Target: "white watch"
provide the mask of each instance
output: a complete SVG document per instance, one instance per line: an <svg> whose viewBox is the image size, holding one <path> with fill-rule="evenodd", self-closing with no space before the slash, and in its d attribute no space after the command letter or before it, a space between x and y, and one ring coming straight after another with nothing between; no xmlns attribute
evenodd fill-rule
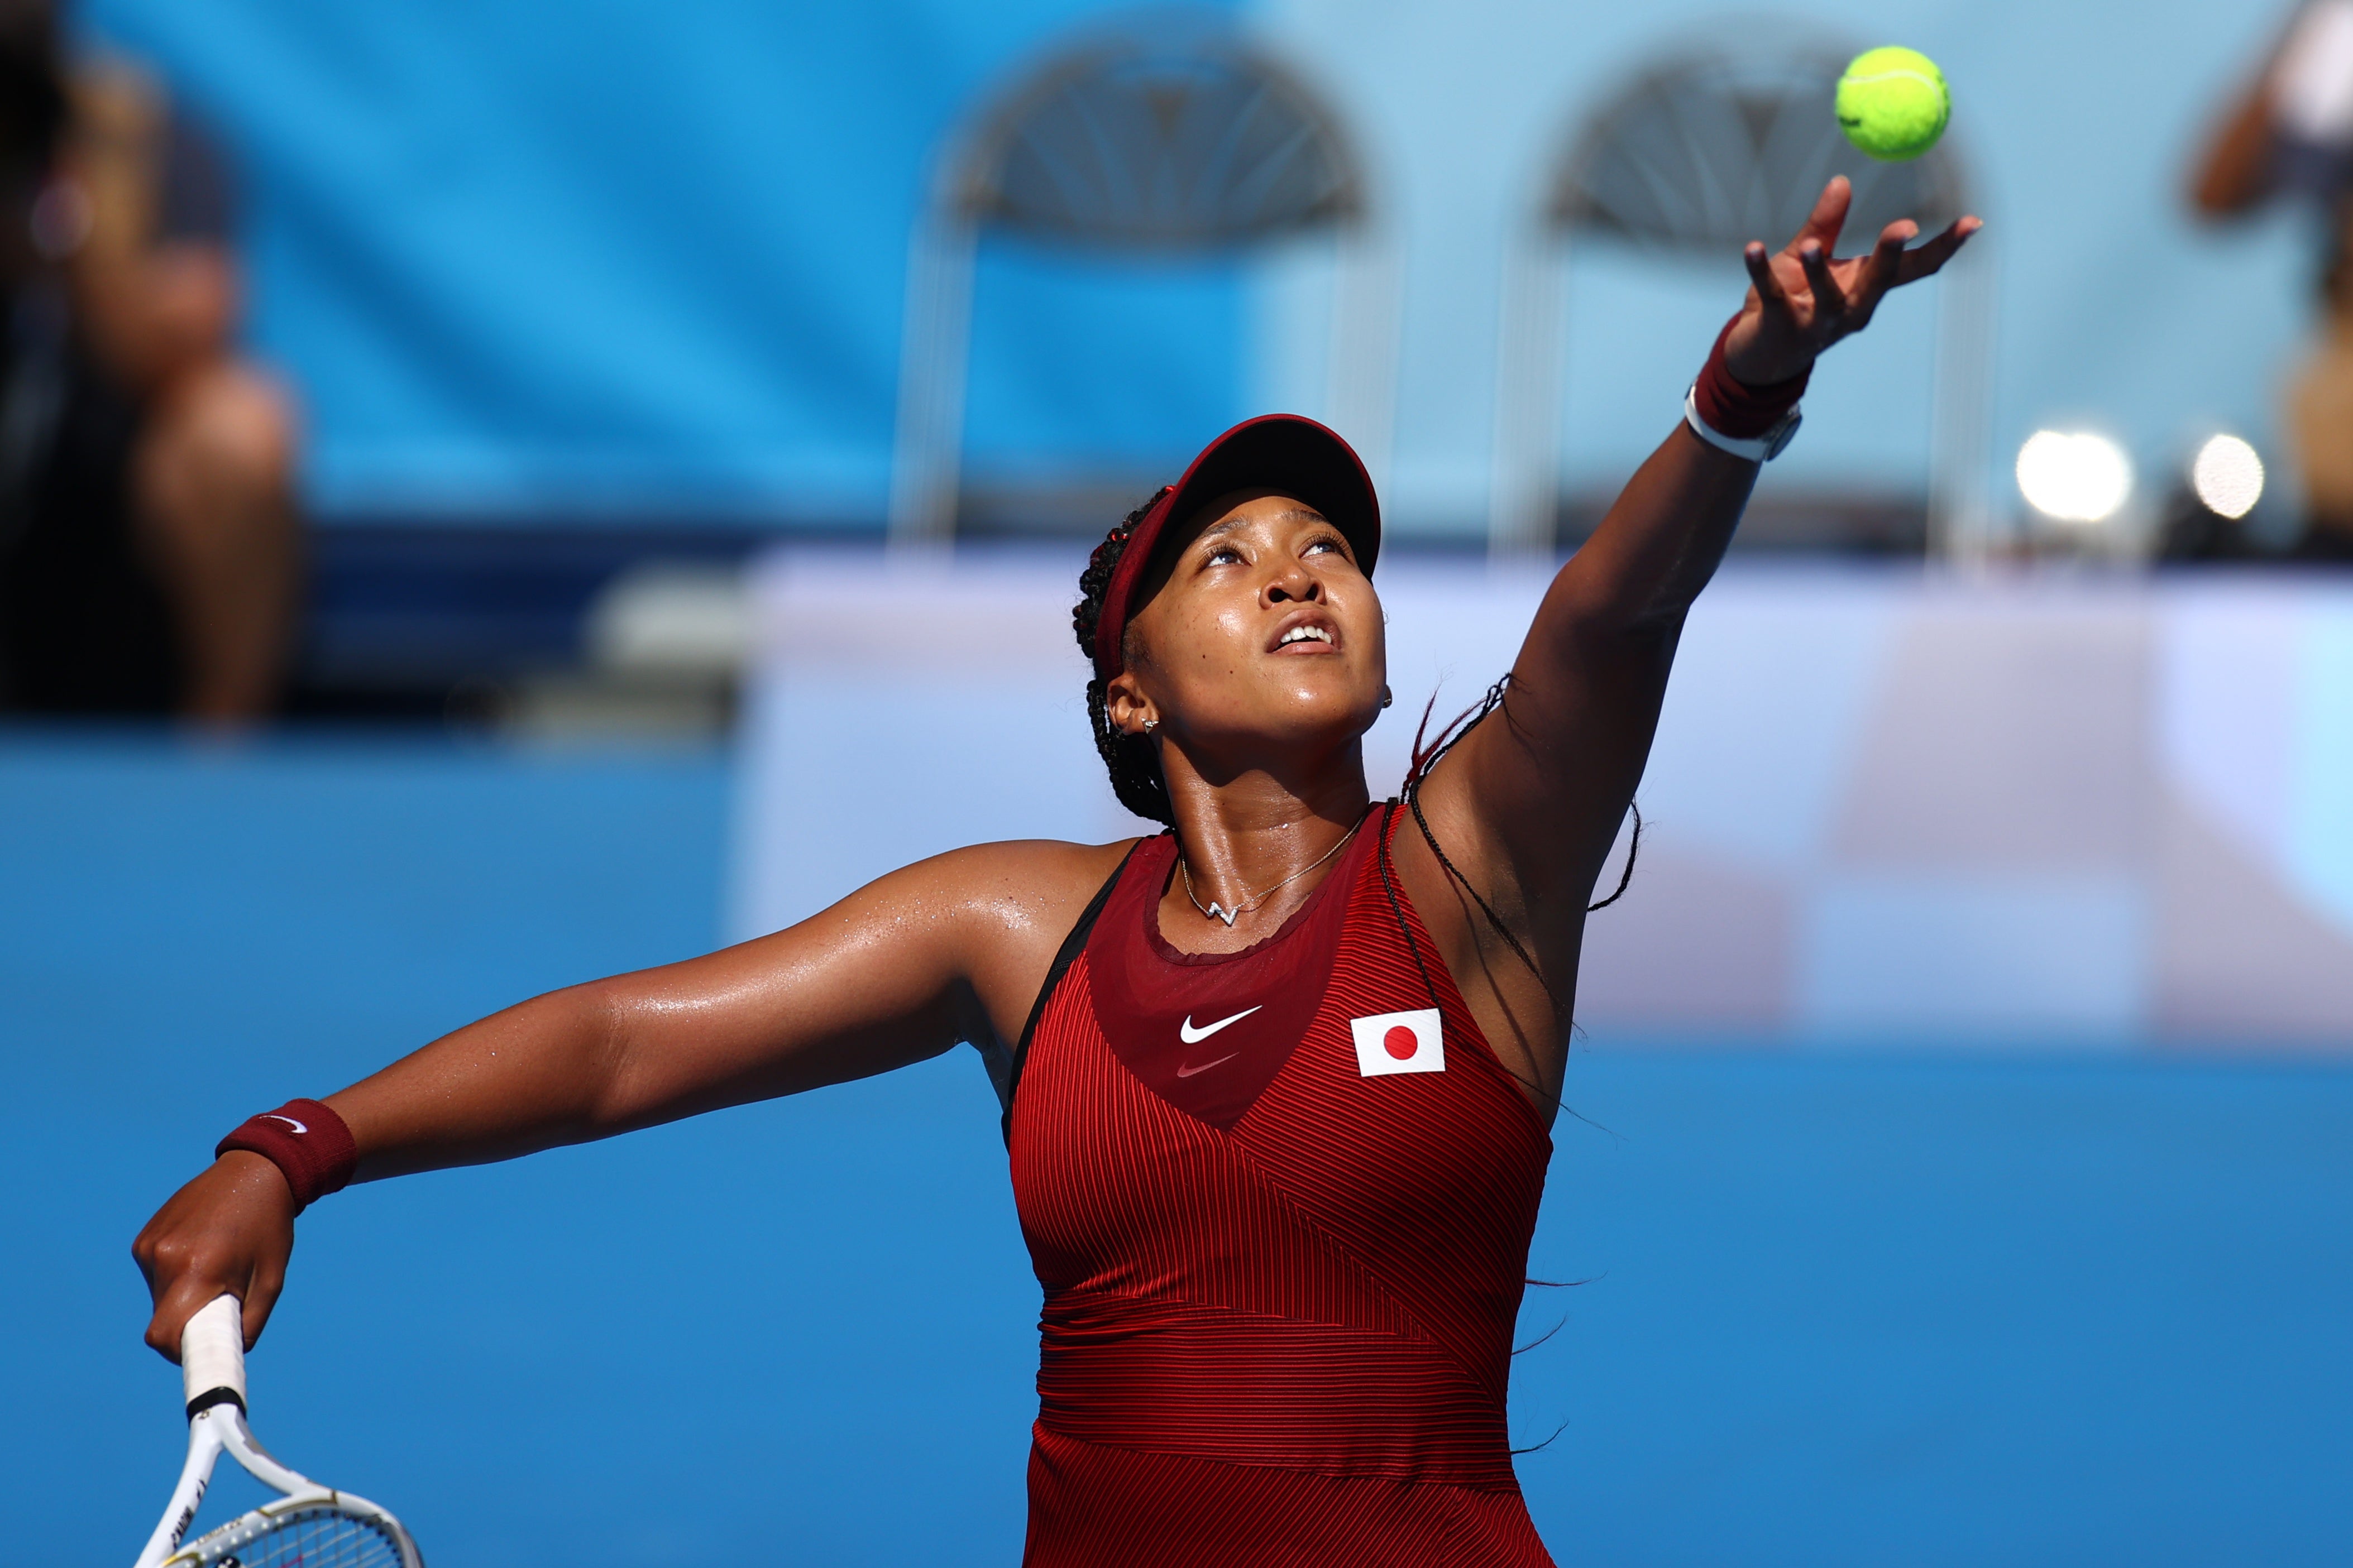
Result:
<svg viewBox="0 0 2353 1568"><path fill-rule="evenodd" d="M1760 463L1769 461L1780 455L1794 437L1803 419L1799 407L1795 405L1761 436L1751 438L1734 437L1713 429L1702 417L1696 405L1696 384L1687 390L1684 405L1685 424L1704 441L1735 457Z"/></svg>

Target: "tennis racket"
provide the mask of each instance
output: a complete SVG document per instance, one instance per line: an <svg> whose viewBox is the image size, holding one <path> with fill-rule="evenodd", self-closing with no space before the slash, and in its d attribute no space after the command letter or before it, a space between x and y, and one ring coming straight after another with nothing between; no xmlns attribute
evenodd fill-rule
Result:
<svg viewBox="0 0 2353 1568"><path fill-rule="evenodd" d="M281 1465L258 1445L247 1423L240 1302L224 1294L198 1311L184 1329L182 1362L190 1426L188 1457L167 1509L136 1563L141 1568L423 1568L422 1559L409 1535L388 1512L362 1498L321 1486ZM205 1495L216 1463L223 1452L281 1497L181 1545Z"/></svg>

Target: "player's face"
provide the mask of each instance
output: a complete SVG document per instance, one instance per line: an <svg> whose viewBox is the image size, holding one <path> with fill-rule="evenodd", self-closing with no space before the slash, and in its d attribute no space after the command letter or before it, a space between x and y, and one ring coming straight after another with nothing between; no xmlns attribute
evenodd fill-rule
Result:
<svg viewBox="0 0 2353 1568"><path fill-rule="evenodd" d="M1160 722L1159 737L1179 744L1205 773L1273 763L1356 740L1377 717L1386 683L1385 623L1378 600L1343 535L1309 505L1278 491L1245 490L1217 499L1182 524L1145 588L1149 596L1131 623L1129 671L1113 685L1115 719L1122 694Z"/></svg>

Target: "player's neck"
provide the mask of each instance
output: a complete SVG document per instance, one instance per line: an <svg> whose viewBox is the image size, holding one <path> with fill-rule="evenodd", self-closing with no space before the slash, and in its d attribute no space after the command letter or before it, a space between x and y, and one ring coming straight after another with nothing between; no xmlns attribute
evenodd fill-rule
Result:
<svg viewBox="0 0 2353 1568"><path fill-rule="evenodd" d="M1201 942L1177 941L1187 950L1219 951L1246 945L1274 932L1330 870L1330 861L1318 865L1363 818L1370 801L1358 742L1353 742L1303 776L1286 778L1255 768L1213 784L1188 768L1170 769L1169 783L1182 866L1165 900L1163 929L1173 936L1195 927ZM1212 904L1224 911L1242 908L1230 926L1200 911Z"/></svg>

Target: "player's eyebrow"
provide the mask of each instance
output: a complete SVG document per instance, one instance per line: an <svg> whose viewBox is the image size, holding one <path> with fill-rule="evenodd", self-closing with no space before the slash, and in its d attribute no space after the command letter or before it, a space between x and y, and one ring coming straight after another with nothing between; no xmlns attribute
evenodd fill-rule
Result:
<svg viewBox="0 0 2353 1568"><path fill-rule="evenodd" d="M1196 542L1203 542L1240 530L1247 525L1247 521L1240 513L1237 512L1205 529ZM1269 521L1324 522L1328 521L1323 514L1311 508L1300 507L1286 510L1275 515Z"/></svg>

